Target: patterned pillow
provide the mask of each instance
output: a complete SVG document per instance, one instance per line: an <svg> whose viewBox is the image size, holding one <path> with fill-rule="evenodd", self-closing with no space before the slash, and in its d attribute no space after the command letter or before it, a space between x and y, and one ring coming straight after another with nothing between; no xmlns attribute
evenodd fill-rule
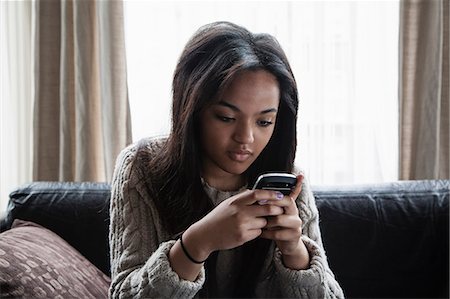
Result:
<svg viewBox="0 0 450 299"><path fill-rule="evenodd" d="M0 234L0 298L7 297L44 298L107 298L110 279L59 236L51 231L34 223L19 220L15 220L11 229Z"/></svg>

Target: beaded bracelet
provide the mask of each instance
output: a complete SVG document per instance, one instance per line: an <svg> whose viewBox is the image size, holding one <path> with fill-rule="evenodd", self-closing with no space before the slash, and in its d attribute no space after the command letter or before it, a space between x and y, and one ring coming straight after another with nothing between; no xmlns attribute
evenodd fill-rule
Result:
<svg viewBox="0 0 450 299"><path fill-rule="evenodd" d="M182 249L184 253L190 261L196 264L202 264L207 260L202 261L198 261L191 257L191 256L188 252L183 243L182 236L181 234L180 238L180 242Z"/></svg>

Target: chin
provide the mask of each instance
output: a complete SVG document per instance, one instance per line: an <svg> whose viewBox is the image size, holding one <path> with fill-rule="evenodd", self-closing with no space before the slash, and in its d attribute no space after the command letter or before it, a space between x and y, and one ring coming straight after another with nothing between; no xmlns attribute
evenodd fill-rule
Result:
<svg viewBox="0 0 450 299"><path fill-rule="evenodd" d="M231 167L226 168L226 171L234 175L241 175L246 172L251 165L251 163L245 163L245 164L233 162L234 166L233 164Z"/></svg>

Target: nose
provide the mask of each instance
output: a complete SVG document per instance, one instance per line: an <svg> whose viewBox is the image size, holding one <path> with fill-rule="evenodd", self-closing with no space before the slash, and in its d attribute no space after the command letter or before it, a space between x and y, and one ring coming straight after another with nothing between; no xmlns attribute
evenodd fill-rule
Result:
<svg viewBox="0 0 450 299"><path fill-rule="evenodd" d="M234 132L233 139L237 142L241 144L250 144L254 142L254 134L252 125L250 123L245 122L245 123L238 123Z"/></svg>

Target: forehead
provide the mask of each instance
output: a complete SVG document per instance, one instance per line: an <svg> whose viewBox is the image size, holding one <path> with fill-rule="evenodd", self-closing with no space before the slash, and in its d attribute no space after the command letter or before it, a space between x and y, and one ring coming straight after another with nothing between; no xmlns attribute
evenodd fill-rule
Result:
<svg viewBox="0 0 450 299"><path fill-rule="evenodd" d="M244 71L238 74L224 90L219 98L219 102L222 101L238 106L243 105L265 105L278 106L280 94L279 85L276 77L269 72L264 70L251 70L247 71Z"/></svg>

